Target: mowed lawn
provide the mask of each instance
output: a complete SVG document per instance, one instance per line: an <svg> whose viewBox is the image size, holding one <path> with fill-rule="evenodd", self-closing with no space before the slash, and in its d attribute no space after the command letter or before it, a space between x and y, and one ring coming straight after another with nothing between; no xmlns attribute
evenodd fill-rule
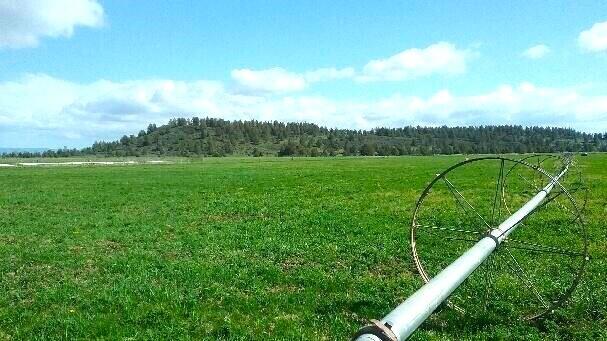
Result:
<svg viewBox="0 0 607 341"><path fill-rule="evenodd" d="M412 211L419 194L436 173L465 158L461 156L348 158L213 158L163 165L107 166L74 166L0 169L0 340L47 339L120 339L137 340L170 339L239 340L346 340L370 318L381 318L422 285L411 262L408 234ZM433 316L414 336L415 340L506 339L607 339L607 200L607 154L577 157L591 191L586 218L589 233L591 258L586 275L571 301L564 308L538 323L521 322L510 317L479 319L445 309Z"/></svg>

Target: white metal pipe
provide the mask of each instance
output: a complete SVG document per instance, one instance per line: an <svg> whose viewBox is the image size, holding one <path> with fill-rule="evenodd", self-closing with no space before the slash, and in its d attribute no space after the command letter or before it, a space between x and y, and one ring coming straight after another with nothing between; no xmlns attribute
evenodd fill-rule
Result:
<svg viewBox="0 0 607 341"><path fill-rule="evenodd" d="M356 341L382 341L378 336L371 334L363 334L356 339Z"/></svg>
<svg viewBox="0 0 607 341"><path fill-rule="evenodd" d="M468 250L392 311L379 322L391 330L398 341L406 340L452 292L475 270L518 225L523 219L539 206L559 180L568 171L569 163L567 163L563 170L547 185L523 206ZM380 341L394 338L366 333L357 337L355 341Z"/></svg>
<svg viewBox="0 0 607 341"><path fill-rule="evenodd" d="M398 340L404 340L416 330L420 324L458 287L491 253L496 247L495 241L489 237L485 237L478 242L455 261L437 275L400 305L380 321L390 326L393 333L397 336Z"/></svg>

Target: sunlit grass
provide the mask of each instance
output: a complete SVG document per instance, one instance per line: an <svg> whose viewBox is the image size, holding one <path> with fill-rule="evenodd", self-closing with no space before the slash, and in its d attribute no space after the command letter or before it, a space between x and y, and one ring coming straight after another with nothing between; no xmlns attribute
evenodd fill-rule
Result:
<svg viewBox="0 0 607 341"><path fill-rule="evenodd" d="M434 176L464 156L441 157L339 158L239 158L193 160L167 165L0 169L0 339L201 339L216 340L319 339L332 340L347 339L370 318L381 318L422 284L413 270L408 242L411 213L421 191ZM603 154L579 159L592 191L587 214L592 256L586 278L570 304L538 325L516 320L507 322L458 315L448 309L434 315L414 337L418 339L598 339L606 337L607 288L605 284L607 246L604 225L607 176L604 170L607 159ZM507 311L517 308L500 301L494 311Z"/></svg>

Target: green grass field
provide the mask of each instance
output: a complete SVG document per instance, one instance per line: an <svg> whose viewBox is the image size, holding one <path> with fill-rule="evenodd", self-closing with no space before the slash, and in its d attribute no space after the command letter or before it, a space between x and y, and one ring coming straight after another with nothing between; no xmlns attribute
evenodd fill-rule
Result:
<svg viewBox="0 0 607 341"><path fill-rule="evenodd" d="M164 165L20 168L0 169L0 339L94 339L317 340L346 340L370 318L381 318L423 284L412 266L408 240L411 215L417 198L435 174L465 157L461 156L357 158L218 158ZM591 257L585 277L569 304L539 322L531 323L498 314L504 307L479 314L461 315L447 308L435 314L414 335L414 339L460 340L464 339L595 340L607 338L607 248L605 221L607 214L607 155L596 154L577 158L591 192L586 215Z"/></svg>

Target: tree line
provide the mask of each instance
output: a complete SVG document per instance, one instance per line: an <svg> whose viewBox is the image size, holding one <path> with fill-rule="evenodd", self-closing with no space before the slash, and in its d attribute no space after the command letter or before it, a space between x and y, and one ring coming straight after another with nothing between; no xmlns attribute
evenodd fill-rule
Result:
<svg viewBox="0 0 607 341"><path fill-rule="evenodd" d="M81 149L63 149L38 153L25 152L3 154L9 157L56 157L94 155L99 156L224 156L233 155L264 156L290 156L383 155L484 154L521 153L586 152L607 151L607 133L584 133L568 128L546 127L525 127L517 125L452 127L425 127L379 128L368 130L336 129L322 127L312 123L294 123L251 121L228 121L220 118L173 118L167 124L159 126L151 124L136 135L124 136L116 141L97 141L92 146Z"/></svg>

